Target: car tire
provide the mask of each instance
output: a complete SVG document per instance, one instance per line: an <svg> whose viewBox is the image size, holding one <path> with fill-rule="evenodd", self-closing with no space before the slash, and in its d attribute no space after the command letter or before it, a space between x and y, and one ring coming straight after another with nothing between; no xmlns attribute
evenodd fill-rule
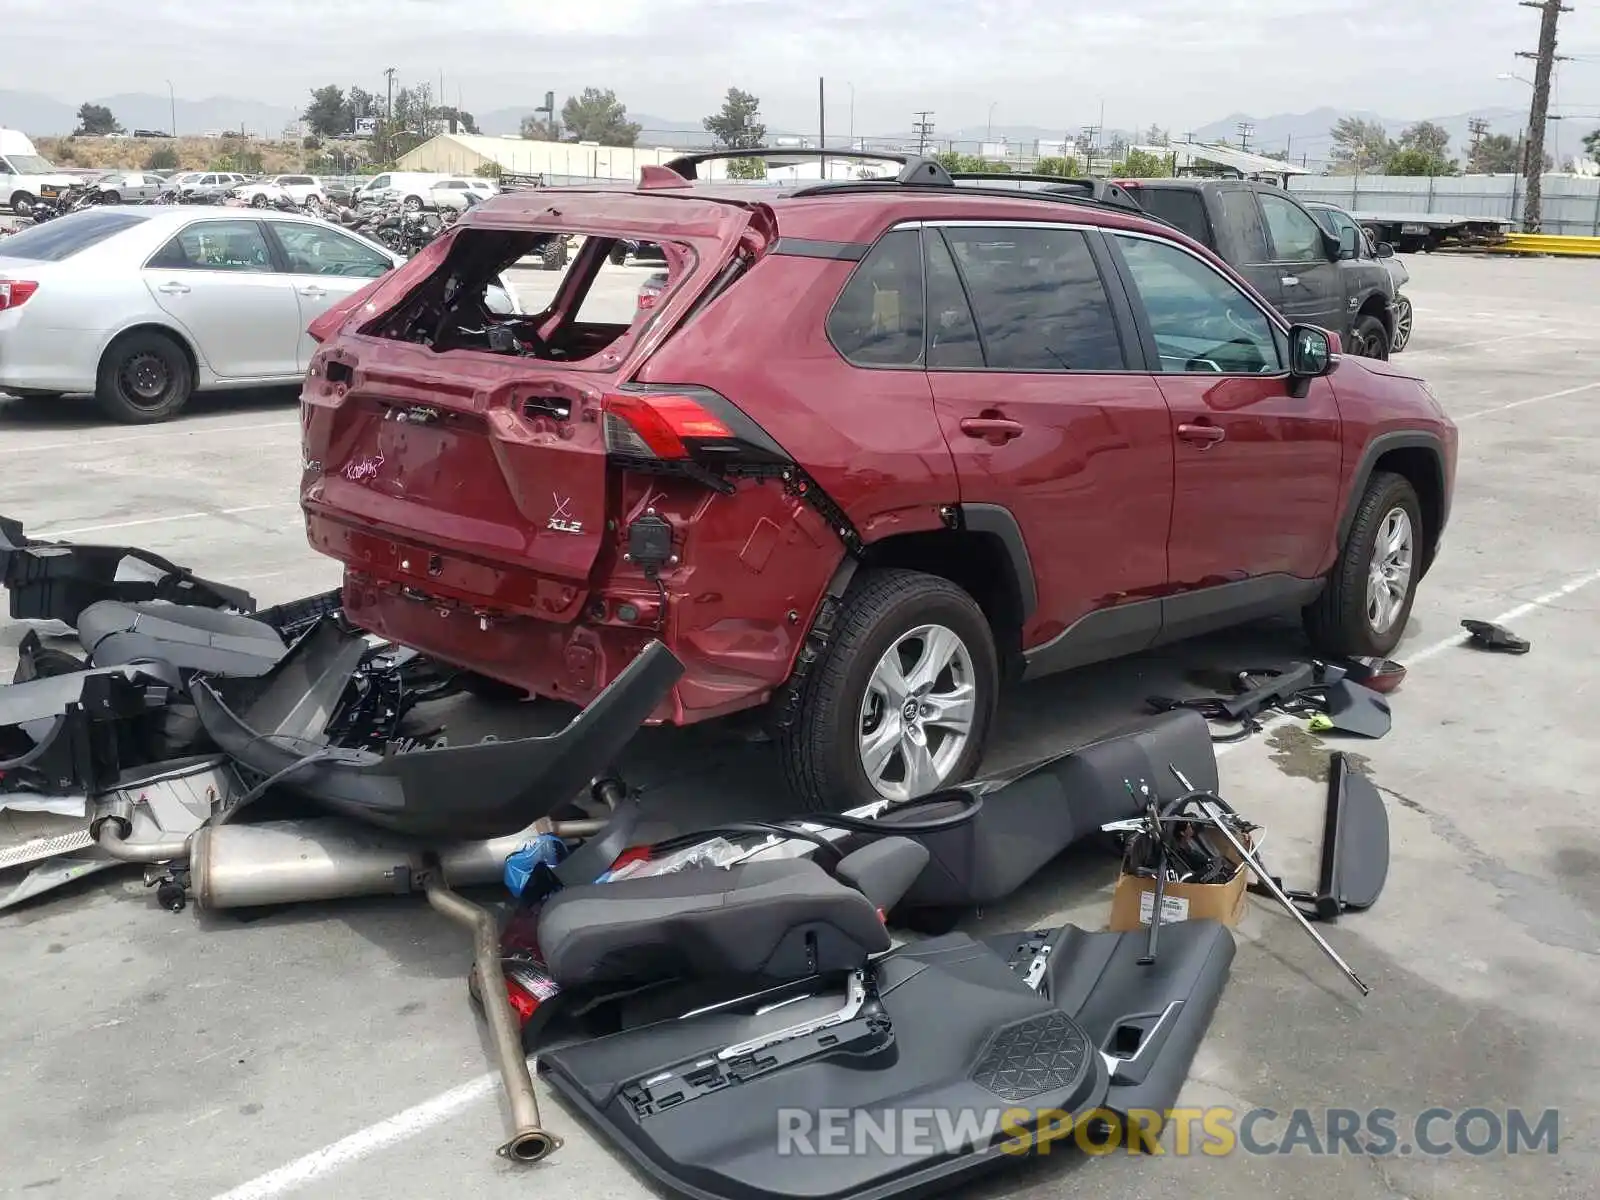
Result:
<svg viewBox="0 0 1600 1200"><path fill-rule="evenodd" d="M10 206L17 217L26 218L31 216L34 205L34 201L28 193L19 191L10 198Z"/></svg>
<svg viewBox="0 0 1600 1200"><path fill-rule="evenodd" d="M1369 313L1364 313L1357 316L1352 323L1350 353L1356 356L1383 361L1388 359L1390 354L1390 335L1387 327L1381 319Z"/></svg>
<svg viewBox="0 0 1600 1200"><path fill-rule="evenodd" d="M258 209L263 209L268 207L269 202L267 197L263 194L258 193L251 198L250 203L250 207Z"/></svg>
<svg viewBox="0 0 1600 1200"><path fill-rule="evenodd" d="M1321 596L1304 610L1304 620L1314 653L1324 658L1386 657L1394 651L1406 629L1422 567L1426 533L1422 522L1421 505L1413 485L1402 475L1382 471L1374 473L1362 494L1351 529Z"/></svg>
<svg viewBox="0 0 1600 1200"><path fill-rule="evenodd" d="M550 239L541 251L541 265L544 270L560 270L566 265L568 253L566 241L564 237L557 236Z"/></svg>
<svg viewBox="0 0 1600 1200"><path fill-rule="evenodd" d="M403 204L405 211L414 213L422 211L423 206L423 202L420 197L413 195L406 198Z"/></svg>
<svg viewBox="0 0 1600 1200"><path fill-rule="evenodd" d="M186 352L169 336L151 331L137 331L118 339L106 351L99 366L95 396L101 411L116 421L132 424L157 423L171 419L186 405L194 389L194 373Z"/></svg>
<svg viewBox="0 0 1600 1200"><path fill-rule="evenodd" d="M1001 679L993 633L981 609L967 592L939 576L904 570L877 570L862 574L843 597L830 643L804 676L793 721L778 734L780 756L793 797L807 811L841 812L884 799L906 799L965 782L978 767L995 708ZM920 671L923 677L910 679L916 690L908 694L884 686L886 679ZM948 710L953 720L925 723L935 705ZM886 734L885 721L902 732L871 741L873 733ZM908 716L914 721L915 734L904 732ZM899 672L886 666L897 657Z"/></svg>
<svg viewBox="0 0 1600 1200"><path fill-rule="evenodd" d="M627 251L625 247L619 244L613 247L608 256L610 263L619 266L625 265L627 257Z"/></svg>

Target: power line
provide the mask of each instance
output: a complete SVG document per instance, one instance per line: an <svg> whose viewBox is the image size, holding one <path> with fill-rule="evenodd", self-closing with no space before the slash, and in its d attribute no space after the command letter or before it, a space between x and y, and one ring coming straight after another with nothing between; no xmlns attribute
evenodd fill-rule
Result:
<svg viewBox="0 0 1600 1200"><path fill-rule="evenodd" d="M1546 127L1548 123L1552 80L1555 63L1561 59L1557 52L1559 18L1562 13L1574 11L1559 0L1519 0L1520 6L1538 9L1542 12L1539 46L1537 52L1518 52L1518 57L1535 59L1536 67L1524 165L1528 181L1524 212L1524 230L1531 233L1540 232L1542 221L1542 179L1544 168Z"/></svg>
<svg viewBox="0 0 1600 1200"><path fill-rule="evenodd" d="M933 112L929 111L920 111L915 114L917 119L914 123L913 127L918 139L918 155L925 154L934 129Z"/></svg>

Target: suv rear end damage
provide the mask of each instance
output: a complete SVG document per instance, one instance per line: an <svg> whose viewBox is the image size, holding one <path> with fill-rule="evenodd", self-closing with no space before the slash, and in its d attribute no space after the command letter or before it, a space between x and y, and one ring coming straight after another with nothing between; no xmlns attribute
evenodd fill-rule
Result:
<svg viewBox="0 0 1600 1200"><path fill-rule="evenodd" d="M668 636L686 660L687 676L656 719L687 723L757 704L786 679L818 598L797 593L792 580L829 576L844 551L834 514L777 443L731 399L693 382L641 382L641 369L658 348L737 280L775 241L775 219L766 205L681 193L599 191L507 197L475 210L442 244L326 324L303 392L304 468L302 499L311 545L346 563L345 606L350 619L384 637L542 696L587 704L653 639ZM552 235L586 239L547 309L531 317L498 318L475 302L485 284ZM660 244L668 262L666 285L648 306L636 304L637 284L629 274L628 323L589 320L599 275L622 239ZM782 546L787 580L770 577L754 605L749 586ZM719 594L737 587L738 609L723 611ZM737 514L720 500L739 494Z"/></svg>

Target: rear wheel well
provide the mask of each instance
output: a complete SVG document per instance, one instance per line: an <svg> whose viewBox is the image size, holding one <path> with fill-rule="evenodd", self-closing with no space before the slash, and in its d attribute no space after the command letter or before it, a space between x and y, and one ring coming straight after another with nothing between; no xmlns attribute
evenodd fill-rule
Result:
<svg viewBox="0 0 1600 1200"><path fill-rule="evenodd" d="M896 535L868 545L862 555L862 569L889 568L917 571L945 578L967 592L979 605L995 637L995 642L1007 679L1020 670L1023 611L1022 590L1006 546L998 536L969 530L939 530Z"/></svg>
<svg viewBox="0 0 1600 1200"><path fill-rule="evenodd" d="M107 345L99 359L102 365L107 357L122 342L132 335L147 334L164 337L178 348L187 359L192 379L198 384L199 377L197 357L194 351L185 338L168 327L157 324L142 324L120 331Z"/></svg>
<svg viewBox="0 0 1600 1200"><path fill-rule="evenodd" d="M1390 472L1407 478L1418 496L1424 524L1425 546L1422 568L1424 572L1432 565L1440 539L1444 508L1444 486L1439 459L1432 450L1419 446L1397 448L1383 453L1373 465L1372 475L1382 472Z"/></svg>
<svg viewBox="0 0 1600 1200"><path fill-rule="evenodd" d="M1371 315L1380 320L1392 336L1393 332L1392 311L1391 306L1383 295L1375 292L1363 304L1358 315Z"/></svg>

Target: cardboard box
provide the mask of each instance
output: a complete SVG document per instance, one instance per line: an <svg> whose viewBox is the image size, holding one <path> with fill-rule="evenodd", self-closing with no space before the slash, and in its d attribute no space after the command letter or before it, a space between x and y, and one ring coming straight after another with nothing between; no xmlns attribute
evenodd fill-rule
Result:
<svg viewBox="0 0 1600 1200"><path fill-rule="evenodd" d="M1164 889L1162 923L1167 924L1190 920L1214 920L1234 928L1243 917L1247 900L1247 886L1251 873L1241 864L1233 879L1225 884L1168 883ZM1154 905L1155 879L1124 873L1120 874L1113 898L1109 929L1114 932L1133 932L1150 925ZM1225 850L1226 856L1238 863L1238 855L1229 847ZM1246 841L1254 851L1255 841Z"/></svg>

